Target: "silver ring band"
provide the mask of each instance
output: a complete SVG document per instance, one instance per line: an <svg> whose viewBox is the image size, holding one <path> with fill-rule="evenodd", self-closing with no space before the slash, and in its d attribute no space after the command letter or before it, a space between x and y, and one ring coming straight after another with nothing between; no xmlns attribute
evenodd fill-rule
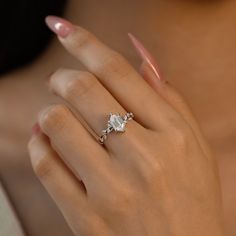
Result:
<svg viewBox="0 0 236 236"><path fill-rule="evenodd" d="M125 127L128 121L133 119L134 117L133 113L131 112L127 112L123 117L119 114L114 114L110 113L109 115L109 119L107 124L107 128L103 130L102 129L102 133L99 139L99 143L101 144L105 144L104 143L107 138L108 134L112 132L112 131L119 132L125 132Z"/></svg>

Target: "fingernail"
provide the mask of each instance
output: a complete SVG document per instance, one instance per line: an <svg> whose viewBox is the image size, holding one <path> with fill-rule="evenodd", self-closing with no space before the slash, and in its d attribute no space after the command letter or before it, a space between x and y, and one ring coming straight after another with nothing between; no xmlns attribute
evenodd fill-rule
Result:
<svg viewBox="0 0 236 236"><path fill-rule="evenodd" d="M155 60L151 54L143 45L133 34L129 33L128 34L128 35L133 45L137 51L143 61L145 61L150 67L153 71L157 78L161 81L163 81L163 80L160 75L159 70L159 68Z"/></svg>
<svg viewBox="0 0 236 236"><path fill-rule="evenodd" d="M32 128L32 135L37 135L40 131L40 127L38 123L35 123L33 127Z"/></svg>
<svg viewBox="0 0 236 236"><path fill-rule="evenodd" d="M55 33L59 36L63 38L66 38L74 29L74 28L73 24L66 20L62 18L55 16L47 16L45 19L45 21L48 27Z"/></svg>

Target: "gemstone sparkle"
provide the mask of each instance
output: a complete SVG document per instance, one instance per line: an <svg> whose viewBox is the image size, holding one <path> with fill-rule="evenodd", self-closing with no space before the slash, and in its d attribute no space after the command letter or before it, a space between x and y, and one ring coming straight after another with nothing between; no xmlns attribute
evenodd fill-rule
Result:
<svg viewBox="0 0 236 236"><path fill-rule="evenodd" d="M125 131L125 127L126 123L123 118L119 115L114 114L110 114L109 124L113 127L114 130L119 132L123 132Z"/></svg>

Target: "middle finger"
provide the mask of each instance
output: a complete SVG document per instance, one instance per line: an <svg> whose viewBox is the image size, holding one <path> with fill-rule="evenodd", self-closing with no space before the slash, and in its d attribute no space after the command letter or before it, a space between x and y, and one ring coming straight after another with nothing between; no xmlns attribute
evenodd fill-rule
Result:
<svg viewBox="0 0 236 236"><path fill-rule="evenodd" d="M97 38L93 34L79 26L76 26L65 20L54 16L50 16L46 18L47 24L53 31L59 35L59 39L63 46L83 64L84 64L89 71L96 75L99 81L106 87L125 109L130 110L136 114L136 120L146 128L153 129L163 127L168 124L168 118L173 116L173 111L169 105L148 85L130 64L122 55L108 47ZM63 31L67 33L62 35ZM156 114L160 114L157 117Z"/></svg>

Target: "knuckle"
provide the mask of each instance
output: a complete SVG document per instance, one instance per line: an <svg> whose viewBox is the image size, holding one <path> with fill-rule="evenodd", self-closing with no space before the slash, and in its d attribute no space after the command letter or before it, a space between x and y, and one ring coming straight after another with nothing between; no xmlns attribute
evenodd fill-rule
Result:
<svg viewBox="0 0 236 236"><path fill-rule="evenodd" d="M104 60L99 63L97 68L96 69L97 72L100 76L107 77L113 74L114 74L118 75L120 79L127 77L132 72L132 68L124 57L118 53L114 51L111 51L107 57Z"/></svg>
<svg viewBox="0 0 236 236"><path fill-rule="evenodd" d="M66 120L65 118L69 111L68 108L61 104L57 104L59 105L54 105L45 110L41 116L40 117L40 125L43 130L52 130L52 128L55 130L61 130L66 124Z"/></svg>
<svg viewBox="0 0 236 236"><path fill-rule="evenodd" d="M132 188L123 188L125 187L121 188L111 191L111 193L108 198L107 201L108 206L115 211L120 212L128 211L126 210L130 207L131 207L132 202L134 201L134 195L131 189Z"/></svg>
<svg viewBox="0 0 236 236"><path fill-rule="evenodd" d="M91 88L95 85L96 81L95 77L90 73L88 72L76 72L73 74L73 78L69 79L64 89L64 95L65 99L72 100L79 96L80 97L89 92Z"/></svg>
<svg viewBox="0 0 236 236"><path fill-rule="evenodd" d="M189 138L190 138L190 131L186 125L180 125L177 127L178 126L173 126L169 131L169 137L171 137L171 143L176 146L179 147L187 147Z"/></svg>
<svg viewBox="0 0 236 236"><path fill-rule="evenodd" d="M146 168L146 170L142 172L143 178L145 182L146 185L149 186L153 184L153 182L161 181L160 180L162 176L164 172L165 174L165 168L163 164L162 165L161 160L157 160L157 159L153 161L152 160L150 164L149 162L148 168Z"/></svg>

